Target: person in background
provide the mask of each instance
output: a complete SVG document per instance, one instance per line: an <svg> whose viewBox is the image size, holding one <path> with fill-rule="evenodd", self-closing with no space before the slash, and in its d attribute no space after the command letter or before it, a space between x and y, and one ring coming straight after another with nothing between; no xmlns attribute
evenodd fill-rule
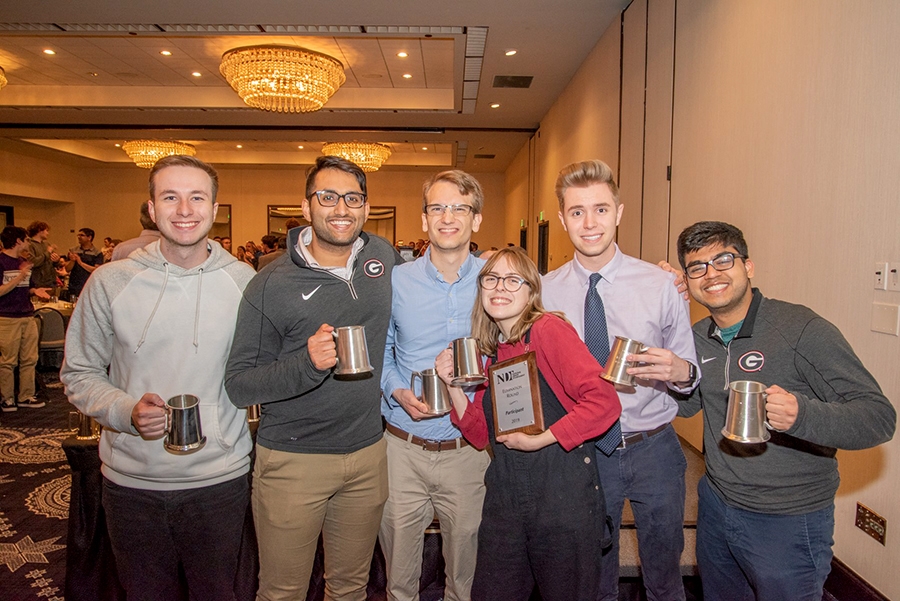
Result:
<svg viewBox="0 0 900 601"><path fill-rule="evenodd" d="M705 601L743 601L781 599L796 601L820 601L831 566L834 524L834 499L840 481L836 449L866 449L889 441L896 430L896 411L837 328L806 307L768 298L750 284L756 270L741 230L729 224L704 220L684 229L677 240L678 256L691 296L711 313L692 327L705 375L689 399L680 403L679 416L691 416L703 409L703 444L707 474L700 479L696 553ZM761 443L738 443L723 436L731 382L751 380L766 385L765 410L770 439Z"/></svg>
<svg viewBox="0 0 900 601"><path fill-rule="evenodd" d="M426 406L409 387L411 374L432 367L436 355L456 338L471 336L471 310L477 296L477 275L483 263L468 252L471 236L481 226L484 195L479 181L463 171L453 170L436 174L423 184L422 227L433 243L417 261L396 267L392 273L392 311L385 352L382 411L386 423L389 493L378 537L387 563L387 597L400 601L418 600L424 542L423 533L436 515L440 522L446 578L444 598L449 601L468 601L475 568L478 529L484 492L484 473L490 460L487 454L470 446L448 416L429 416Z"/></svg>
<svg viewBox="0 0 900 601"><path fill-rule="evenodd" d="M113 250L115 245L111 237L105 237L103 241L103 245L100 250L104 258L104 262L109 262Z"/></svg>
<svg viewBox="0 0 900 601"><path fill-rule="evenodd" d="M69 274L68 292L70 299L79 296L86 282L95 269L104 263L103 253L93 246L94 230L87 228L81 228L76 235L79 245L70 249L68 255L68 261L66 267Z"/></svg>
<svg viewBox="0 0 900 601"><path fill-rule="evenodd" d="M473 404L459 387L452 386L454 354L447 348L435 359L435 369L449 388L454 409L450 417L475 448L484 448L490 441L494 454L485 476L486 493L478 537L477 560L471 598L475 601L527 601L536 585L544 601L596 600L600 584L599 557L610 536L601 479L594 467L596 448L584 442L607 431L618 418L621 408L613 386L599 377L602 369L568 321L542 308L540 274L523 249L507 248L496 252L484 265L479 275L479 295L472 312L472 332L491 365L534 352L545 430L532 436L519 431L496 436L490 390L491 380L479 390Z"/></svg>
<svg viewBox="0 0 900 601"><path fill-rule="evenodd" d="M645 352L625 359L642 363L627 372L637 378L633 387L618 387L623 412L616 430L599 441L596 464L615 531L612 548L602 556L602 592L599 601L617 601L619 576L619 535L624 499L630 500L636 526L643 584L649 599L674 601L686 599L679 565L684 546L685 458L677 435L671 424L679 408L671 393L690 393L697 384L699 373L687 305L672 284L674 278L654 265L622 253L614 241L623 210L611 169L599 159L570 164L560 171L555 186L559 204L559 217L574 248L574 258L543 278L545 304L548 309L563 311L593 352L599 342L605 354L597 357L604 364L616 335L636 340L648 347Z"/></svg>
<svg viewBox="0 0 900 601"><path fill-rule="evenodd" d="M391 269L402 261L387 240L361 231L369 213L365 173L355 164L335 156L320 156L308 172L302 209L311 226L289 230L288 254L257 274L244 293L226 376L226 388L237 407L261 405L253 483L253 509L260 555L258 600L305 600L320 532L325 548L326 599L364 600L373 551L387 493L387 466L380 408L380 376L390 315ZM365 326L368 356L375 373L352 376L336 374L337 353L334 332L340 326Z"/></svg>
<svg viewBox="0 0 900 601"><path fill-rule="evenodd" d="M228 236L222 237L222 238L220 243L224 250L230 254L232 253L232 239Z"/></svg>
<svg viewBox="0 0 900 601"><path fill-rule="evenodd" d="M16 411L18 407L38 408L44 406L44 402L35 399L35 367L38 357L38 327L34 317L34 307L30 298L31 293L44 300L49 300L48 288L35 288L32 279L32 263L20 256L28 246L26 229L7 225L0 234L3 250L0 254L0 276L2 280L0 287L0 406L4 412ZM19 386L18 403L16 402L14 369L19 368Z"/></svg>
<svg viewBox="0 0 900 601"><path fill-rule="evenodd" d="M150 216L149 209L149 201L143 201L140 207L140 216L139 218L142 229L141 233L136 237L125 241L118 244L114 249L111 256L112 261L120 260L125 258L132 252L138 248L143 248L154 242L159 240L161 236L157 227Z"/></svg>
<svg viewBox="0 0 900 601"><path fill-rule="evenodd" d="M246 251L245 246L238 246L236 255L235 255L238 261L245 263L251 267L253 267L253 262L250 256Z"/></svg>
<svg viewBox="0 0 900 601"><path fill-rule="evenodd" d="M120 260L99 268L88 281L70 320L61 377L71 404L103 425L99 451L103 478L102 502L118 574L129 599L157 601L185 598L200 601L233 601L234 585L248 505L251 441L245 412L234 407L224 388L224 372L242 292L254 272L207 239L217 211L218 175L211 166L193 157L177 155L160 159L150 171L148 212L160 231L160 239ZM167 450L162 439L168 421L166 400L186 394L199 398L199 422L208 442L189 454ZM180 595L182 579L187 582L188 594Z"/></svg>
<svg viewBox="0 0 900 601"><path fill-rule="evenodd" d="M265 236L263 239L265 245L266 238L274 238L274 248L267 250L266 254L260 257L258 264L259 270L261 270L280 257L286 254L287 245L286 236Z"/></svg>
<svg viewBox="0 0 900 601"><path fill-rule="evenodd" d="M55 252L55 248L47 243L51 227L44 221L33 221L26 229L28 237L28 252L33 269L32 274L32 282L35 287L42 288L54 288L57 284L57 275L55 269L55 265L61 257Z"/></svg>

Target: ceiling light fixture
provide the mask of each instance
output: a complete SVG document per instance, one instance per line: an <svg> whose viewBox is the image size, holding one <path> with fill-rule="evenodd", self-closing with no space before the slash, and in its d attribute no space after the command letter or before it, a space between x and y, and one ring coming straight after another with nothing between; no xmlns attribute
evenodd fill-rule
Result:
<svg viewBox="0 0 900 601"><path fill-rule="evenodd" d="M411 79L412 77L412 75L408 73L405 74L404 73L402 77L405 79Z"/></svg>
<svg viewBox="0 0 900 601"><path fill-rule="evenodd" d="M280 112L310 112L319 110L346 80L343 64L330 56L298 47L278 46L253 46L233 49L223 54L220 72L248 106L264 110Z"/></svg>
<svg viewBox="0 0 900 601"><path fill-rule="evenodd" d="M8 81L6 77L4 69L0 66L0 90L8 84Z"/></svg>
<svg viewBox="0 0 900 601"><path fill-rule="evenodd" d="M391 155L391 149L387 146L379 143L361 142L334 142L325 144L322 149L322 154L341 157L356 164L366 172L373 172L378 170Z"/></svg>
<svg viewBox="0 0 900 601"><path fill-rule="evenodd" d="M164 56L171 56L172 54L172 52L167 50L161 50L159 53Z"/></svg>
<svg viewBox="0 0 900 601"><path fill-rule="evenodd" d="M244 147L240 144L239 144L237 145L236 146L237 149L241 149Z"/></svg>
<svg viewBox="0 0 900 601"><path fill-rule="evenodd" d="M298 145L298 149L304 149L304 146L302 145Z"/></svg>
<svg viewBox="0 0 900 601"><path fill-rule="evenodd" d="M193 156L197 153L195 147L191 145L176 141L150 140L135 140L124 143L122 148L135 163L140 167L150 169L161 158L173 155L186 155Z"/></svg>
<svg viewBox="0 0 900 601"><path fill-rule="evenodd" d="M512 56L516 54L517 54L517 50L514 49L510 49L505 52L506 57L507 56Z"/></svg>
<svg viewBox="0 0 900 601"><path fill-rule="evenodd" d="M500 107L500 104L498 103L492 103L489 108L496 109Z"/></svg>
<svg viewBox="0 0 900 601"><path fill-rule="evenodd" d="M54 50L50 49L44 49L43 52L44 53L48 55L55 55L56 53Z"/></svg>
<svg viewBox="0 0 900 601"><path fill-rule="evenodd" d="M195 72L192 72L192 76L200 78L203 75L199 72L197 71L193 71Z"/></svg>
<svg viewBox="0 0 900 601"><path fill-rule="evenodd" d="M408 57L408 53L404 51L400 51L402 52L398 52L397 56L401 58L406 58Z"/></svg>

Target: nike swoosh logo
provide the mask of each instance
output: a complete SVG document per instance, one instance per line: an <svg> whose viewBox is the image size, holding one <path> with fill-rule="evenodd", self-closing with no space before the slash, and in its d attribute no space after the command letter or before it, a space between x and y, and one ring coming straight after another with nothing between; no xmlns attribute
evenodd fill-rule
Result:
<svg viewBox="0 0 900 601"><path fill-rule="evenodd" d="M703 357L705 358L701 358L701 364L704 364L716 359L716 357L707 358Z"/></svg>
<svg viewBox="0 0 900 601"><path fill-rule="evenodd" d="M310 298L317 292L320 287L321 289L321 285L319 285L319 286L309 293L307 294L301 294L301 296L304 301L309 299Z"/></svg>

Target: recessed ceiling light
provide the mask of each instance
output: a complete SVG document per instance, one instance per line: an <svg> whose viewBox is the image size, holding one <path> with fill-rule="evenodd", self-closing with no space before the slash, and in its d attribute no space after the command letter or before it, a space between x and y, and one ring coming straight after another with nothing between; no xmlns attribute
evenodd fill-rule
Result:
<svg viewBox="0 0 900 601"><path fill-rule="evenodd" d="M500 106L500 104L498 103L493 103L489 106L493 109L499 108Z"/></svg>
<svg viewBox="0 0 900 601"><path fill-rule="evenodd" d="M171 56L172 54L172 52L167 50L161 50L159 53L164 56Z"/></svg>
<svg viewBox="0 0 900 601"><path fill-rule="evenodd" d="M44 53L48 55L55 55L56 53L54 50L50 49L44 49L43 52Z"/></svg>
<svg viewBox="0 0 900 601"><path fill-rule="evenodd" d="M235 147L242 150L243 146L239 144Z"/></svg>
<svg viewBox="0 0 900 601"><path fill-rule="evenodd" d="M117 147L121 147L121 144L117 143L116 142L115 147L119 148Z"/></svg>
<svg viewBox="0 0 900 601"><path fill-rule="evenodd" d="M428 147L427 146L423 146L422 149L423 151L427 151L428 149Z"/></svg>
<svg viewBox="0 0 900 601"><path fill-rule="evenodd" d="M302 145L298 145L298 149L304 149L304 146Z"/></svg>
<svg viewBox="0 0 900 601"><path fill-rule="evenodd" d="M412 77L412 75L408 73L405 74L404 73L402 77L406 79L411 79Z"/></svg>
<svg viewBox="0 0 900 601"><path fill-rule="evenodd" d="M92 77L97 77L100 75L96 72L88 72L87 74Z"/></svg>
<svg viewBox="0 0 900 601"><path fill-rule="evenodd" d="M401 58L405 58L408 57L408 53L404 51L402 51L398 53L397 56Z"/></svg>
<svg viewBox="0 0 900 601"><path fill-rule="evenodd" d="M196 71L194 72L192 72L192 76L197 77L201 77L202 75L200 72Z"/></svg>
<svg viewBox="0 0 900 601"><path fill-rule="evenodd" d="M512 56L516 54L517 52L518 51L514 49L510 49L505 52L506 57L507 56Z"/></svg>

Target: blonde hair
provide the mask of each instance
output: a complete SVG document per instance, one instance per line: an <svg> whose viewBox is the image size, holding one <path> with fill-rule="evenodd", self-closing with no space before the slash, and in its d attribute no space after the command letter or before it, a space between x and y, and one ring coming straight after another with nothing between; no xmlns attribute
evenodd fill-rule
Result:
<svg viewBox="0 0 900 601"><path fill-rule="evenodd" d="M501 331L499 327L483 306L481 292L481 277L491 272L499 261L505 257L511 270L523 278L529 289L528 301L522 313L512 329L506 342L513 343L518 342L528 331L535 322L548 312L542 305L541 296L541 277L535 265L522 248L516 247L507 247L497 251L489 258L479 274L478 283L479 293L472 311L472 336L477 339L482 353L491 357L496 354ZM563 313L551 312L564 319Z"/></svg>
<svg viewBox="0 0 900 601"><path fill-rule="evenodd" d="M555 190L559 203L559 210L564 212L564 194L570 187L584 188L596 184L607 184L617 206L619 205L619 191L610 167L602 161L596 159L569 164L560 170L555 185Z"/></svg>

